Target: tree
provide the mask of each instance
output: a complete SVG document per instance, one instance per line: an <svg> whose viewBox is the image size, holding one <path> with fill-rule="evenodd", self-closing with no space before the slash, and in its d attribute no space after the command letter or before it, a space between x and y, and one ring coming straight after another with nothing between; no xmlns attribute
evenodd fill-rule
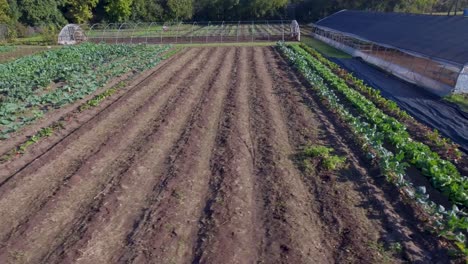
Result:
<svg viewBox="0 0 468 264"><path fill-rule="evenodd" d="M401 12L430 12L431 8L432 2L437 1L443 1L441 0L296 0L293 2L297 3L296 10L297 19L304 21L315 21L343 9L356 10L362 10L386 12L392 12L396 11Z"/></svg>
<svg viewBox="0 0 468 264"><path fill-rule="evenodd" d="M454 11L455 7L463 7L468 5L468 0L0 0L0 23L8 23L12 28L17 22L29 26L46 26L50 25L61 26L67 23L67 20L75 23L96 22L124 22L128 20L147 22L169 20L186 20L194 18L199 21L230 21L264 19L297 19L303 21L315 21L343 9L363 10L389 12L401 12L422 13Z"/></svg>
<svg viewBox="0 0 468 264"><path fill-rule="evenodd" d="M193 5L192 0L167 0L168 13L168 17L171 19L180 20L191 19L193 16Z"/></svg>
<svg viewBox="0 0 468 264"><path fill-rule="evenodd" d="M9 16L11 20L12 23L16 23L20 19L21 15L21 11L19 7L18 6L17 0L8 0L9 10Z"/></svg>
<svg viewBox="0 0 468 264"><path fill-rule="evenodd" d="M10 15L10 8L8 2L5 0L0 0L0 24L7 24L11 23L11 19L9 13Z"/></svg>
<svg viewBox="0 0 468 264"><path fill-rule="evenodd" d="M131 7L133 1L131 0L108 0L106 7L105 5L105 10L110 21L113 22L123 22L128 20L130 16L132 11Z"/></svg>
<svg viewBox="0 0 468 264"><path fill-rule="evenodd" d="M240 0L199 0L194 2L195 6L194 5L194 10L195 16L197 20L216 20L220 21L227 20L239 20L240 14Z"/></svg>
<svg viewBox="0 0 468 264"><path fill-rule="evenodd" d="M290 1L286 0L200 0L194 2L196 3L195 8L196 18L199 20L229 20L233 21L242 20L250 20L262 18L268 19L269 18L281 18L284 10Z"/></svg>
<svg viewBox="0 0 468 264"><path fill-rule="evenodd" d="M64 10L66 10L65 12L66 16L71 22L78 23L84 23L89 21L93 16L93 10L97 5L99 0L68 0Z"/></svg>
<svg viewBox="0 0 468 264"><path fill-rule="evenodd" d="M152 22L159 21L163 21L164 9L161 2L154 0L150 1L146 0L134 0L132 6L131 20L134 21Z"/></svg>
<svg viewBox="0 0 468 264"><path fill-rule="evenodd" d="M34 26L47 26L45 25L62 26L68 23L59 9L66 4L66 0L17 0L17 5L19 10L21 14L19 20L23 24Z"/></svg>
<svg viewBox="0 0 468 264"><path fill-rule="evenodd" d="M395 11L399 12L418 13L427 13L431 12L436 0L403 0L395 7Z"/></svg>
<svg viewBox="0 0 468 264"><path fill-rule="evenodd" d="M250 13L251 18L259 18L269 16L274 16L276 12L280 9L285 8L288 3L288 0L254 0L252 1L244 1L244 5L247 9L247 14Z"/></svg>

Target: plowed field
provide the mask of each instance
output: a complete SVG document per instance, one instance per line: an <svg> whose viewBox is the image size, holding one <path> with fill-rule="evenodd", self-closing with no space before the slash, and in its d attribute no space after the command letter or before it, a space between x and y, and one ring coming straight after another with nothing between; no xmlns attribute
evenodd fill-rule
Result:
<svg viewBox="0 0 468 264"><path fill-rule="evenodd" d="M68 130L40 142L27 154L0 165L0 263L373 263L413 261L443 263L449 259L441 241L422 228L411 207L399 199L397 190L392 188L352 145L349 135L288 65L273 47L220 47L185 49L159 66L144 78L92 112L78 116ZM330 172L315 168L303 169L298 155L306 144L331 145L337 153L347 158L348 167L338 172Z"/></svg>

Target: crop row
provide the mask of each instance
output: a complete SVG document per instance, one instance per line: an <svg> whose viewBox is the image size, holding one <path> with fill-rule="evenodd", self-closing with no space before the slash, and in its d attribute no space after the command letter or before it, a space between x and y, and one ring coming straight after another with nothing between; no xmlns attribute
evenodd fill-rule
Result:
<svg viewBox="0 0 468 264"><path fill-rule="evenodd" d="M419 131L423 131L424 135L419 137L419 140L431 145L435 145L437 147L441 147L442 149L438 154L456 162L460 160L462 156L462 153L454 143L447 139L440 136L437 130L432 131L428 128L419 123L405 111L400 108L394 101L386 99L381 95L380 91L367 85L360 79L340 67L340 66L324 57L317 51L303 43L299 44L303 49L346 81L355 89L364 95L387 114L396 118L401 122L405 123L405 124L412 133L413 135L417 135Z"/></svg>
<svg viewBox="0 0 468 264"><path fill-rule="evenodd" d="M73 114L67 114L51 125L40 130L34 135L30 137L24 142L18 146L5 153L4 155L0 156L0 163L7 161L16 156L23 154L27 149L27 148L36 143L42 139L50 136L56 132L60 130L65 128L64 122L68 122ZM127 86L129 79L120 82L111 87L96 95L91 99L82 104L72 112L75 113L83 112L89 109L100 105L103 101L112 96L116 93L121 89ZM176 47L167 52L162 55L163 60L170 58L182 49L181 47Z"/></svg>
<svg viewBox="0 0 468 264"><path fill-rule="evenodd" d="M4 76L0 81L0 138L6 138L12 133L42 116L51 109L58 108L81 99L102 87L111 79L131 71L137 72L155 66L163 59L160 55L171 47L169 46L122 45L91 44L83 44L83 45L66 47L23 58L9 63L0 65L0 75Z"/></svg>
<svg viewBox="0 0 468 264"><path fill-rule="evenodd" d="M385 131L380 131L375 124L370 123L368 119L353 115L340 100L329 82L322 77L312 64L309 54L300 52L300 50L283 44L279 44L279 48L282 53L312 85L314 90L324 99L328 102L328 107L337 114L349 127L362 147L368 154L370 158L377 162L388 181L394 184L400 189L402 194L418 203L423 210L430 216L432 221L431 226L436 230L438 234L454 242L466 256L468 253L466 246L466 234L468 227L468 221L467 214L454 205L452 210L448 210L430 200L425 188L423 187L415 187L408 179L406 172L408 165L402 161L401 151L396 155L385 147L383 140L385 137Z"/></svg>
<svg viewBox="0 0 468 264"><path fill-rule="evenodd" d="M4 53L9 52L14 50L16 48L13 46L0 46L0 53Z"/></svg>
<svg viewBox="0 0 468 264"><path fill-rule="evenodd" d="M331 87L335 90L365 118L371 124L381 131L383 136L380 140L384 143L390 144L401 160L409 163L421 170L422 174L429 178L433 186L442 192L453 202L461 205L468 206L468 196L466 190L468 190L468 178L462 177L456 167L452 163L441 158L426 145L420 142L413 140L406 130L406 126L394 118L389 116L359 92L349 87L343 79L337 76L328 68L314 58L299 46L290 46L293 50L304 57L309 64L327 83Z"/></svg>

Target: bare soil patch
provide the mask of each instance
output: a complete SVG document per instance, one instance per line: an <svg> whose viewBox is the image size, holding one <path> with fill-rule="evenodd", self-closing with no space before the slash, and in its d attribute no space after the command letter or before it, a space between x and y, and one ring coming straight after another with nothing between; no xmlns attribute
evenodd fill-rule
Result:
<svg viewBox="0 0 468 264"><path fill-rule="evenodd" d="M0 166L0 263L398 263L402 262L447 263L451 261L444 243L423 229L408 205L401 201L396 190L385 184L379 176L379 171L365 161L345 129L312 93L276 51L270 47L211 47L188 49L121 93L101 108L89 113L76 113L75 120L64 132L41 142L33 149L34 155L25 155ZM305 169L300 157L303 147L312 144L328 146L347 158L347 168L334 172L325 171L313 162Z"/></svg>

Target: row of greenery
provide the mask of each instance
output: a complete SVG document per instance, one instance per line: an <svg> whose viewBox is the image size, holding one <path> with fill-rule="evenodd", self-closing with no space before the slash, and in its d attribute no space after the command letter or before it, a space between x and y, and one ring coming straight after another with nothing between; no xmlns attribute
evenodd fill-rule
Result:
<svg viewBox="0 0 468 264"><path fill-rule="evenodd" d="M88 44L75 46L71 46L49 51L36 55L25 57L12 62L0 65L0 75L4 77L0 81L0 138L6 138L12 133L42 116L51 109L58 108L83 98L102 87L112 79L131 71L138 72L152 67L159 63L163 58L161 54L172 47L169 46Z"/></svg>
<svg viewBox="0 0 468 264"><path fill-rule="evenodd" d="M285 0L220 0L202 0L198 1L188 0L155 0L151 1L141 0L120 0L116 1L104 0L52 0L44 1L20 0L0 0L0 22L9 24L18 22L25 25L34 26L54 25L61 26L69 22L76 23L97 22L151 21L184 20L195 18L199 20L210 20L218 18L222 20L237 20L242 19L246 20L264 17L279 17L289 1Z"/></svg>
<svg viewBox="0 0 468 264"><path fill-rule="evenodd" d="M408 126L416 126L427 132L423 141L444 149L439 154L455 162L459 161L462 157L462 152L459 150L457 145L453 143L448 139L440 136L437 130L432 131L428 128L419 123L405 111L400 108L394 101L384 98L379 90L373 88L365 84L364 81L356 77L352 74L341 68L340 66L324 57L317 51L307 45L301 43L301 48L303 49L326 66L336 74L352 85L352 87L364 95L387 114L398 119L401 122Z"/></svg>
<svg viewBox="0 0 468 264"><path fill-rule="evenodd" d="M442 159L427 146L419 142L414 141L406 130L406 127L396 119L387 115L361 94L355 90L348 87L345 81L334 74L326 67L317 60L311 56L305 58L327 82L332 87L337 91L350 103L365 117L369 123L376 126L378 130L383 133L383 138L380 140L389 144L393 147L402 161L406 161L420 169L424 175L430 178L434 186L450 198L453 202L464 205L468 205L468 196L465 190L468 190L468 182L466 178L461 176L457 169L453 164ZM303 55L309 54L298 46L294 46L295 51Z"/></svg>
<svg viewBox="0 0 468 264"><path fill-rule="evenodd" d="M51 136L57 132L65 128L64 122L69 119L71 115L67 115L62 117L57 121L53 123L49 126L43 128L30 137L23 143L0 156L0 163L2 163L10 160L14 157L25 153L29 147L35 144L41 140L47 137ZM96 107L101 104L104 100L118 92L118 90L123 88L128 84L123 81L112 87L97 95L91 99L79 106L75 112L83 112L91 108Z"/></svg>
<svg viewBox="0 0 468 264"><path fill-rule="evenodd" d="M64 122L68 121L73 114L68 114L63 116L57 121L53 123L49 126L43 128L36 133L23 143L0 156L0 163L7 161L11 159L16 156L20 155L26 152L27 148L41 140L46 137L48 137L57 132L65 128ZM133 76L130 76L130 78L120 82L104 91L96 95L92 98L79 106L74 112L75 113L87 111L88 109L96 107L108 98L112 96L120 90L126 87ZM177 47L166 52L161 56L161 60L165 60L173 56L183 48Z"/></svg>
<svg viewBox="0 0 468 264"><path fill-rule="evenodd" d="M387 115L378 107L359 92L349 87L344 80L336 75L329 69L299 46L291 46L295 51L305 57L307 61L320 75L327 83L331 87L341 95L344 100L353 106L355 110L367 120L367 122L376 127L378 131L382 133L383 137L379 140L390 145L398 155L400 161L407 162L421 170L422 174L428 177L435 188L441 191L455 203L468 206L468 196L466 192L468 189L468 179L461 176L456 167L451 163L441 158L426 145L420 142L413 140L407 131L406 126L394 118Z"/></svg>
<svg viewBox="0 0 468 264"><path fill-rule="evenodd" d="M13 51L15 48L14 46L0 46L0 53L4 53Z"/></svg>
<svg viewBox="0 0 468 264"><path fill-rule="evenodd" d="M401 150L397 151L396 154L385 147L384 139L389 131L384 130L380 130L376 124L362 114L357 116L351 112L357 108L351 107L350 109L351 99L347 104L343 104L336 92L344 94L344 87L340 90L332 83L326 80L320 71L321 65L308 53L296 46L287 46L281 43L278 46L281 52L298 70L312 85L314 91L323 99L327 102L329 109L336 113L340 118L350 129L362 147L362 149L368 153L369 158L377 162L388 181L400 188L403 195L418 203L425 213L431 216L431 221L430 226L441 236L453 241L464 254L468 255L466 235L468 227L468 220L466 212L454 205L452 210L447 210L442 206L437 204L430 200L425 187L415 187L409 179L407 172L408 165L401 160L405 157ZM359 95L352 92L347 94L357 99L361 99ZM375 116L380 115L373 110L368 111L374 111Z"/></svg>
<svg viewBox="0 0 468 264"><path fill-rule="evenodd" d="M426 13L459 9L468 5L468 0L449 1L443 0L395 0L391 1L379 0L370 1L362 0L268 0L150 0L53 0L41 1L29 0L0 0L0 23L12 24L19 23L30 26L38 26L51 25L62 26L68 22L78 23L107 21L108 22L181 20L194 19L200 21L220 21L281 18L286 19L298 19L309 22L314 21L325 16L342 9L360 9L364 10Z"/></svg>
<svg viewBox="0 0 468 264"><path fill-rule="evenodd" d="M415 13L448 15L446 14L454 15L456 10L460 15L463 8L468 6L468 0L384 0L375 0L371 1L367 0L301 0L296 1L295 10L295 15L298 20L313 21L343 9L354 10L361 10L385 12L400 12Z"/></svg>

